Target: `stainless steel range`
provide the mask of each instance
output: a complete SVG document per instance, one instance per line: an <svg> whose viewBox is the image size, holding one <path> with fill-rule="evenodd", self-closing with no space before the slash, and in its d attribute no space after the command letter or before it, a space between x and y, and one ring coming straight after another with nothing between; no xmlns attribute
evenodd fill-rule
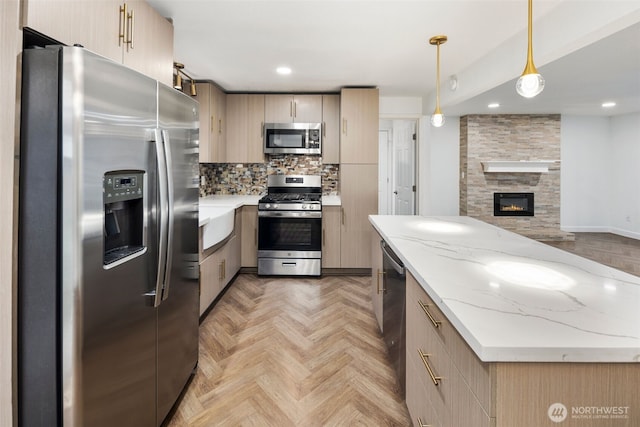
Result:
<svg viewBox="0 0 640 427"><path fill-rule="evenodd" d="M322 212L321 193L322 195L321 177L317 175L269 175L267 179L268 194L260 199L258 207L258 275L296 275L317 276L321 275Z"/></svg>

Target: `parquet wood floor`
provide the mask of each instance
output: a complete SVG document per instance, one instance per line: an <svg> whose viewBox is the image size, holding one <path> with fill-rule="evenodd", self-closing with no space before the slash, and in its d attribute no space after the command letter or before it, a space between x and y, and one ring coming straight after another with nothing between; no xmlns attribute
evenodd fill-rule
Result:
<svg viewBox="0 0 640 427"><path fill-rule="evenodd" d="M640 240L630 238L609 233L582 233L575 233L575 241L561 242L543 242L548 244L581 256L635 275L640 276Z"/></svg>
<svg viewBox="0 0 640 427"><path fill-rule="evenodd" d="M173 416L165 425L169 427L190 426L405 426L411 425L404 400L397 394L397 380L372 311L369 290L370 277L334 276L319 278L266 278L241 273L203 321L200 330L200 354L197 372Z"/></svg>

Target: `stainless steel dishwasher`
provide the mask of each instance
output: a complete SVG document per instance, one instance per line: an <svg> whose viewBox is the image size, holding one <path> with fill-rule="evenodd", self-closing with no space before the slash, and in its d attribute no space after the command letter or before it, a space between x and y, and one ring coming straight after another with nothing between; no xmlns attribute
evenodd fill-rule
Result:
<svg viewBox="0 0 640 427"><path fill-rule="evenodd" d="M393 365L398 377L400 388L400 394L404 397L405 393L406 357L406 333L405 329L406 319L405 309L406 303L406 275L403 263L383 239L380 243L383 255L384 286L383 301L383 336Z"/></svg>

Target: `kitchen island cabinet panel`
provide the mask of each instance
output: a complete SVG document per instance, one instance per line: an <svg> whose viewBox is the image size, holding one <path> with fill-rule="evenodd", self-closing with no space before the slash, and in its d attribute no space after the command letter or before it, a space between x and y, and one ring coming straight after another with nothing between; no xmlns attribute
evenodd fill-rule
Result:
<svg viewBox="0 0 640 427"><path fill-rule="evenodd" d="M384 281L383 258L380 243L382 239L378 233L373 229L371 239L371 266L372 270L371 277L371 295L374 314L378 323L379 328L382 333L383 330L383 294L387 292L384 288Z"/></svg>
<svg viewBox="0 0 640 427"><path fill-rule="evenodd" d="M226 157L225 162L230 163L264 163L263 142L263 131L265 108L265 96L260 94L227 94L226 115L227 119L226 150Z"/></svg>
<svg viewBox="0 0 640 427"><path fill-rule="evenodd" d="M635 391L640 380L640 366L637 361L638 311L635 303L640 295L638 278L468 217L428 217L404 216L371 216L370 221L407 267L407 382L417 384L410 376L421 375L425 387L407 387L407 403L413 419L416 413L416 403L428 399L435 412L433 424L450 426L533 427L558 425L576 427L636 427L640 421L640 399ZM430 374L415 347L426 347L427 359L435 374L442 377L441 385L430 384ZM523 266L531 269L531 274L521 275ZM449 369L438 362L448 357ZM609 288L602 285L605 276ZM559 291L551 286L565 286ZM539 278L540 271L545 273L544 279ZM518 271L518 276L506 274Z"/></svg>

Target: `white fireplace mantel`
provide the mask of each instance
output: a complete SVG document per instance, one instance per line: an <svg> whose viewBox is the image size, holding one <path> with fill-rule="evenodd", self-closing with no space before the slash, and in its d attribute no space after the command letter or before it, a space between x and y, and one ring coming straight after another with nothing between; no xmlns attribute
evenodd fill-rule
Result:
<svg viewBox="0 0 640 427"><path fill-rule="evenodd" d="M483 172L488 173L549 173L549 166L557 162L553 160L531 160L509 161L485 161L481 162L483 168Z"/></svg>

